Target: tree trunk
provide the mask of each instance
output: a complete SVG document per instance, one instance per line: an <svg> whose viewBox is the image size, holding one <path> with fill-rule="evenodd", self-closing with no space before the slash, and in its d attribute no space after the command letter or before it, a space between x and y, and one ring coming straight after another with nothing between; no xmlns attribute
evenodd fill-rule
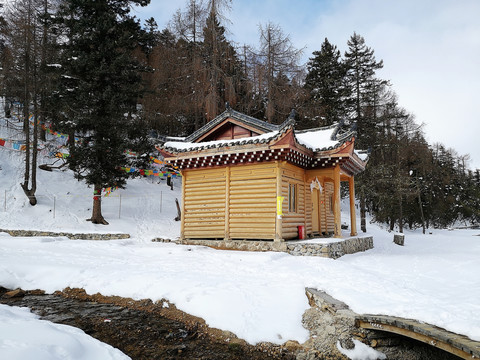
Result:
<svg viewBox="0 0 480 360"><path fill-rule="evenodd" d="M109 224L104 218L102 214L101 207L101 197L102 185L100 184L95 184L94 187L93 207L92 212L92 217L86 221L91 221L92 223L97 224L107 225Z"/></svg>
<svg viewBox="0 0 480 360"><path fill-rule="evenodd" d="M421 217L422 225L422 231L424 235L426 231L425 223L425 219L423 210L423 206L421 198L421 194L419 184L418 177L416 177L416 184L418 196L418 200Z"/></svg>
<svg viewBox="0 0 480 360"><path fill-rule="evenodd" d="M365 197L363 189L363 185L361 186L360 197L360 212L361 224L361 228L362 232L366 232L366 210Z"/></svg>
<svg viewBox="0 0 480 360"><path fill-rule="evenodd" d="M399 226L399 232L402 233L403 233L403 199L402 194L400 189L399 191L399 220L398 218Z"/></svg>
<svg viewBox="0 0 480 360"><path fill-rule="evenodd" d="M41 63L40 67L41 75L40 107L39 117L40 125L40 137L42 141L46 141L45 117L46 109L46 95L45 91L46 83L46 70L47 66L46 54L47 40L48 28L46 22L44 22L42 33ZM43 13L45 17L48 15L48 1L44 0L43 5L44 6Z"/></svg>

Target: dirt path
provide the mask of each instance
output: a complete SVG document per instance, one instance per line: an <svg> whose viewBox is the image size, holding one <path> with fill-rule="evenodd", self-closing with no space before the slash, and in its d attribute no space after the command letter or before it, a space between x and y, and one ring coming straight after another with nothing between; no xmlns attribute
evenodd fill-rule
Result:
<svg viewBox="0 0 480 360"><path fill-rule="evenodd" d="M48 296L41 291L21 291L14 292L0 287L0 302L7 305L28 307L42 318L54 322L74 326L81 329L91 336L120 350L135 360L170 359L295 359L293 353L284 347L268 344L253 346L247 344L230 333L208 327L203 320L180 311L166 301L161 301L154 304L149 300L135 301L131 299L118 297L106 297L99 294L87 295L83 289L67 289Z"/></svg>

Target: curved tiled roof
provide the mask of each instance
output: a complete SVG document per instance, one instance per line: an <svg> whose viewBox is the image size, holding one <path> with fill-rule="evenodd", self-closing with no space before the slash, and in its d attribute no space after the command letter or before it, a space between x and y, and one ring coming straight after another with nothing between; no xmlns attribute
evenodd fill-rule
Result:
<svg viewBox="0 0 480 360"><path fill-rule="evenodd" d="M280 125L274 125L247 115L241 113L232 109L227 104L227 109L221 114L204 126L182 140L176 141L167 141L160 147L169 153L174 154L218 148L254 144L267 144L278 139L282 135L289 129L294 129L295 124L293 111L284 123ZM353 129L340 133L343 124L341 122L328 126L302 130L294 130L293 135L296 142L313 152L320 152L333 150L350 141L356 136L356 131ZM228 118L235 119L266 133L250 137L234 139L209 141L203 142L195 142L200 137Z"/></svg>
<svg viewBox="0 0 480 360"><path fill-rule="evenodd" d="M161 148L170 153L179 153L224 147L240 145L255 144L265 144L277 139L289 129L294 127L292 122L286 122L276 131L270 132L260 135L252 137L226 140L220 140L196 143L188 142L166 142Z"/></svg>

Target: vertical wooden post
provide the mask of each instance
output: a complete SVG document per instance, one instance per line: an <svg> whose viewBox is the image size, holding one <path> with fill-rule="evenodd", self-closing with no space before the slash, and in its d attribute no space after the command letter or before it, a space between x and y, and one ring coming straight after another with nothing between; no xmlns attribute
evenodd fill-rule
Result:
<svg viewBox="0 0 480 360"><path fill-rule="evenodd" d="M342 234L341 233L341 219L340 196L340 166L341 165L337 164L334 169L334 194L333 198L334 206L334 238L341 238Z"/></svg>
<svg viewBox="0 0 480 360"><path fill-rule="evenodd" d="M225 235L224 240L226 241L230 240L230 234L229 232L230 228L229 224L230 216L230 200L229 202L230 196L230 168L228 165L225 169L226 175L225 196Z"/></svg>
<svg viewBox="0 0 480 360"><path fill-rule="evenodd" d="M303 170L303 184L304 192L303 197L304 221L305 235L307 235L307 203L306 199L307 191L307 181L306 172L307 171Z"/></svg>
<svg viewBox="0 0 480 360"><path fill-rule="evenodd" d="M355 236L359 233L357 233L356 223L355 202L355 195L354 180L354 176L352 175L349 179L349 189L350 209L351 230L350 236Z"/></svg>
<svg viewBox="0 0 480 360"><path fill-rule="evenodd" d="M185 239L185 233L184 235L185 229L185 204L186 200L185 195L185 186L187 174L187 172L185 171L181 173L182 177L182 191L181 202L182 200L181 209L181 228L180 239L183 240Z"/></svg>
<svg viewBox="0 0 480 360"><path fill-rule="evenodd" d="M327 210L326 203L327 205L326 192L326 188L325 179L323 176L320 181L320 183L322 187L322 191L318 191L319 211L319 231L321 236L322 234L323 233L328 234L329 230L328 227ZM323 212L323 219L322 216L322 210Z"/></svg>
<svg viewBox="0 0 480 360"><path fill-rule="evenodd" d="M282 195L282 171L281 162L277 161L276 164L277 165L276 172L276 196L275 220L275 237L274 241L276 242L280 242L284 241L282 235L282 216L278 214L278 200ZM281 202L280 206L282 206L283 207Z"/></svg>
<svg viewBox="0 0 480 360"><path fill-rule="evenodd" d="M122 202L122 197L120 193L119 198L119 208L118 217L120 220L121 216L121 212Z"/></svg>

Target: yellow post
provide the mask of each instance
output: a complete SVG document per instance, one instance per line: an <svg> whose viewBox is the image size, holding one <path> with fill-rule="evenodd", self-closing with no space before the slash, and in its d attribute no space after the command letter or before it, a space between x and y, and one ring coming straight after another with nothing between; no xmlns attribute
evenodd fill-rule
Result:
<svg viewBox="0 0 480 360"><path fill-rule="evenodd" d="M334 194L333 198L334 202L334 238L341 238L341 219L340 196L340 166L341 165L337 164L334 169Z"/></svg>
<svg viewBox="0 0 480 360"><path fill-rule="evenodd" d="M355 201L355 195L354 180L354 176L352 175L349 179L349 188L350 208L351 227L351 231L350 235L352 236L356 236L357 235L356 222Z"/></svg>
<svg viewBox="0 0 480 360"><path fill-rule="evenodd" d="M275 230L275 237L274 242L280 242L284 241L282 235L282 225L283 207L282 186L282 168L280 162L276 162L277 166L276 171L276 188L277 202Z"/></svg>

